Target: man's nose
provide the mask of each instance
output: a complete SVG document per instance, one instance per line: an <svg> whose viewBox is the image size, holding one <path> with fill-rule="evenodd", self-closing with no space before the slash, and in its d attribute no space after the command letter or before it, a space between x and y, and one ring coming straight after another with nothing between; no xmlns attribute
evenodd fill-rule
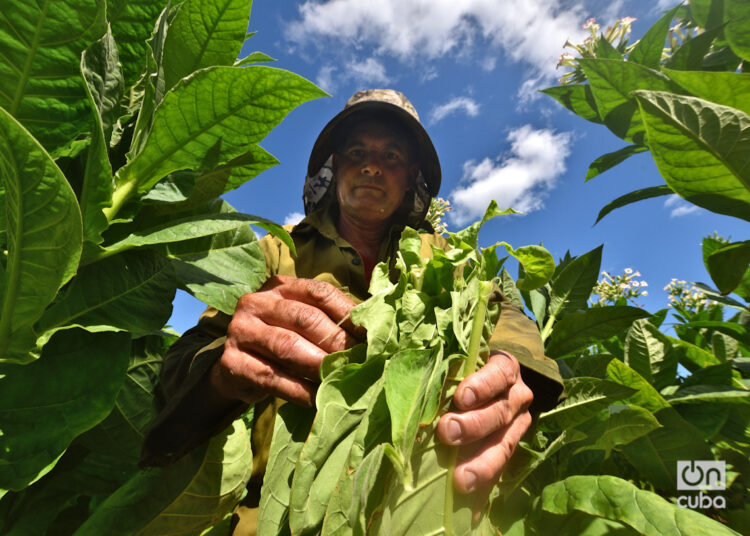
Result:
<svg viewBox="0 0 750 536"><path fill-rule="evenodd" d="M382 168L379 155L372 151L368 151L365 155L362 164L361 170L363 174L376 175L381 174Z"/></svg>

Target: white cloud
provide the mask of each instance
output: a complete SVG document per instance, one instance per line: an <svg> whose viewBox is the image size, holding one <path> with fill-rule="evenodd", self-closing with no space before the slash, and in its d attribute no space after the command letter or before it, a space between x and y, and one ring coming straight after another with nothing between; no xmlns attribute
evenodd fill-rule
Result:
<svg viewBox="0 0 750 536"><path fill-rule="evenodd" d="M434 124L443 119L447 116L456 112L463 110L468 116L473 117L477 116L479 112L479 103L468 97L456 97L444 104L435 107L430 114L430 123Z"/></svg>
<svg viewBox="0 0 750 536"><path fill-rule="evenodd" d="M681 197L676 194L668 196L664 203L664 207L670 210L670 217L679 217L700 212L701 208L696 205L691 204L682 199Z"/></svg>
<svg viewBox="0 0 750 536"><path fill-rule="evenodd" d="M326 39L336 40L349 50L366 45L374 46L376 55L391 55L405 62L416 62L422 58L433 59L448 55L461 56L478 49L486 56L488 46L502 52L509 60L526 65L529 76L541 83L547 83L555 77L556 61L567 38L576 43L582 41L586 34L580 25L587 17L580 2L571 5L575 0L507 0L501 3L494 0L382 0L376 2L364 2L360 0L328 0L323 2L308 0L299 7L299 18L287 26L287 38L300 44L321 43Z"/></svg>
<svg viewBox="0 0 750 536"><path fill-rule="evenodd" d="M376 84L385 85L391 83L391 78L386 74L386 70L384 64L374 58L368 58L363 61L351 60L344 65L341 69L333 65L324 65L320 70L316 79L316 83L322 88L330 93L334 93L338 86L343 82L353 81L359 84L368 85Z"/></svg>
<svg viewBox="0 0 750 536"><path fill-rule="evenodd" d="M569 156L572 134L568 132L558 133L548 129L535 129L529 125L524 125L510 132L507 139L511 144L510 152L495 160L486 158L480 162L470 161L465 163L462 184L450 194L453 210L451 214L453 222L457 225L462 225L473 219L478 219L484 212L490 200L494 199L501 209L510 207L525 213L540 209L549 190L553 188L558 177L566 170L565 159Z"/></svg>
<svg viewBox="0 0 750 536"><path fill-rule="evenodd" d="M305 215L299 212L292 212L286 216L284 221L284 225L296 225L304 219Z"/></svg>

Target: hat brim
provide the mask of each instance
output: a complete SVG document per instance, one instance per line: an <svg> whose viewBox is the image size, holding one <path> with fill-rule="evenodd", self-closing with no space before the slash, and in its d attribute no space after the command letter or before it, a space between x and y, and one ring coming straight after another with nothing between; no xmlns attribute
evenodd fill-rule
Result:
<svg viewBox="0 0 750 536"><path fill-rule="evenodd" d="M343 121L356 114L364 112L373 112L387 114L395 116L412 132L416 141L419 153L419 165L432 197L436 197L439 191L441 182L441 169L438 155L430 138L423 126L410 114L398 106L387 102L379 101L364 101L345 108L327 123L318 136L313 147L308 164L308 176L312 176L317 173L327 160L335 151L336 131Z"/></svg>

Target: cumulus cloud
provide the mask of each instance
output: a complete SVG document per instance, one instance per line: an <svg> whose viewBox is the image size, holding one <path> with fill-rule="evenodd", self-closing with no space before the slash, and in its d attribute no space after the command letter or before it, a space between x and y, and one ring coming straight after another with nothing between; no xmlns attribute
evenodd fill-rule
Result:
<svg viewBox="0 0 750 536"><path fill-rule="evenodd" d="M551 81L555 76L556 61L566 40L579 43L586 35L580 23L588 17L580 3L570 5L574 0L506 0L500 6L496 0L380 0L376 2L364 2L360 0L328 0L323 2L308 0L299 7L299 18L288 25L286 31L288 39L301 44L324 43L327 38L353 49L365 45L374 46L377 54L387 54L406 62L424 58L435 59L451 54L459 56L480 48L488 66L487 54L491 49L514 62L526 65L529 76L541 83Z"/></svg>
<svg viewBox="0 0 750 536"><path fill-rule="evenodd" d="M681 197L676 194L668 196L664 203L664 208L665 208L670 210L670 217L679 217L700 212L701 208L696 205L691 204L682 199Z"/></svg>
<svg viewBox="0 0 750 536"><path fill-rule="evenodd" d="M468 97L456 97L444 104L436 106L432 111L430 115L430 123L433 124L438 122L451 114L461 111L465 112L468 116L473 117L477 116L479 112L479 103Z"/></svg>
<svg viewBox="0 0 750 536"><path fill-rule="evenodd" d="M464 171L461 183L450 195L453 207L452 220L457 225L462 225L472 220L481 217L491 199L495 200L502 209L510 207L522 212L528 213L543 207L544 200L548 193L555 185L556 180L566 169L565 160L569 155L573 137L571 132L558 133L549 129L535 129L530 125L524 125L510 132L507 138L511 145L510 150L498 159L485 158L481 162L469 161L464 164Z"/></svg>
<svg viewBox="0 0 750 536"><path fill-rule="evenodd" d="M284 221L284 225L296 225L304 219L305 215L299 212L292 212L286 216Z"/></svg>
<svg viewBox="0 0 750 536"><path fill-rule="evenodd" d="M362 61L351 60L345 64L343 68L339 68L333 65L326 65L321 68L316 79L316 83L322 88L328 92L333 93L341 83L351 81L365 85L377 84L382 85L386 85L391 82L391 78L387 74L384 64L374 58L368 58Z"/></svg>

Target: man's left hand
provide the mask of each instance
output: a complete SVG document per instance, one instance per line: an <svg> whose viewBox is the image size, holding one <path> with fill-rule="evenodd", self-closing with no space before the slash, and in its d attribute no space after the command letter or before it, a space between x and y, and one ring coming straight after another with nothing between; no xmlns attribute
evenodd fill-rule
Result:
<svg viewBox="0 0 750 536"><path fill-rule="evenodd" d="M474 510L476 518L486 502L492 487L499 479L504 467L512 455L518 443L531 424L532 419L528 409L533 399L532 390L522 381L519 363L515 357L505 351L493 351L486 365L476 372L468 376L459 384L453 397L454 411L444 414L438 423L437 432L441 441L448 445L464 446L460 451L454 475L454 487L461 493L477 492Z"/></svg>

